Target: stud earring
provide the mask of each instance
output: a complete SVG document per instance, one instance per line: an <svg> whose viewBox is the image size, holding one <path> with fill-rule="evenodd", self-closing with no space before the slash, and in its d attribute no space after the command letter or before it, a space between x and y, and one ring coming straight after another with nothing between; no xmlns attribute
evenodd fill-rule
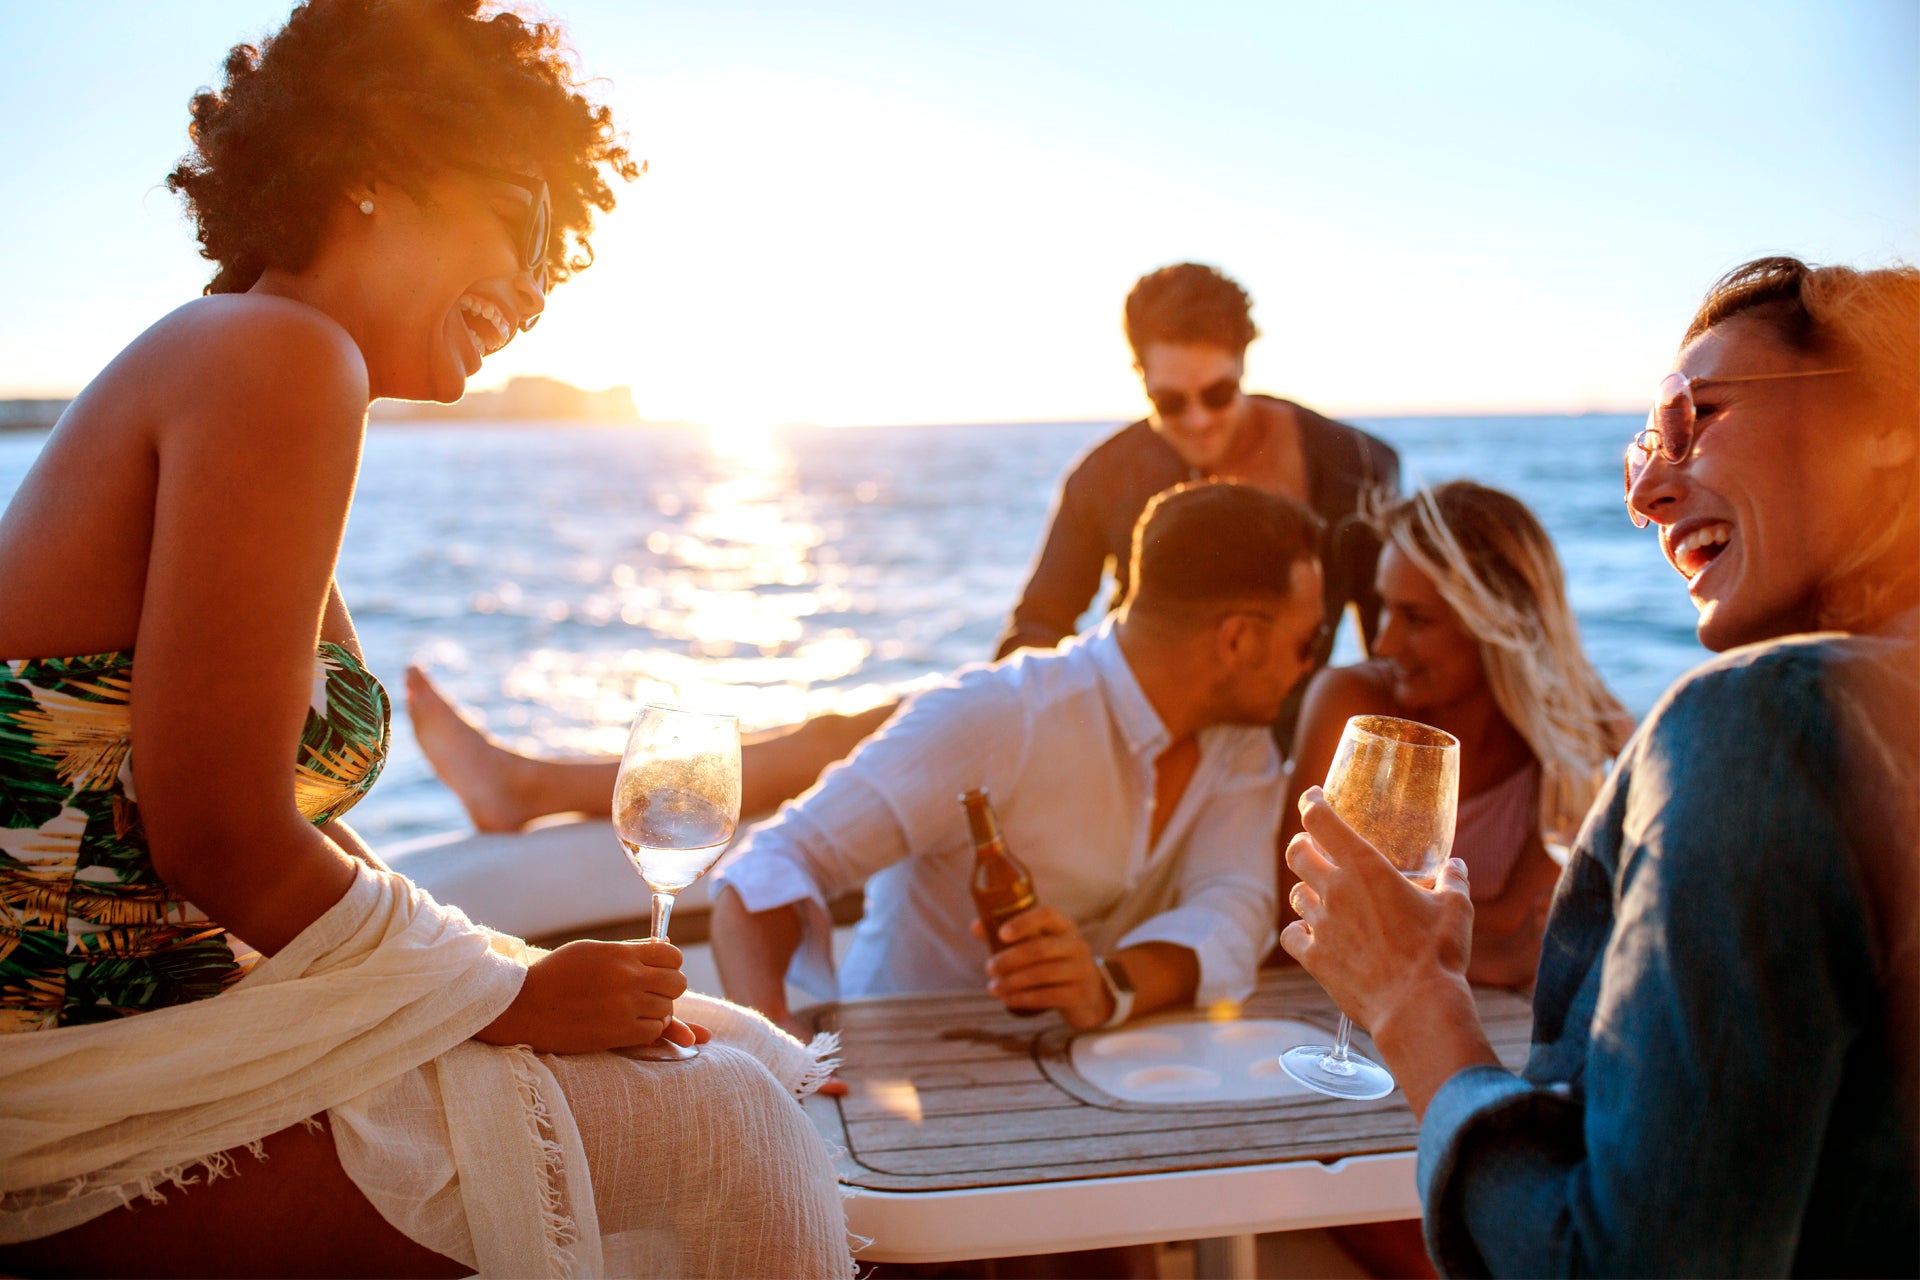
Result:
<svg viewBox="0 0 1920 1280"><path fill-rule="evenodd" d="M364 199L359 202L358 209L365 215L371 215L374 211L374 202L370 199Z"/></svg>

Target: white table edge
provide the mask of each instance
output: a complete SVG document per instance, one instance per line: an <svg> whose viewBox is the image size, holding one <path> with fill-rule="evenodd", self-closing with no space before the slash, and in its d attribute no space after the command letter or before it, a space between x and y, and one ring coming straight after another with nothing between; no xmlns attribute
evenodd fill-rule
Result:
<svg viewBox="0 0 1920 1280"><path fill-rule="evenodd" d="M1325 1162L1310 1160L980 1188L909 1192L845 1188L849 1231L873 1242L855 1254L860 1262L934 1262L1307 1229L1358 1222L1417 1218L1422 1214L1414 1179L1415 1152L1397 1150Z"/></svg>

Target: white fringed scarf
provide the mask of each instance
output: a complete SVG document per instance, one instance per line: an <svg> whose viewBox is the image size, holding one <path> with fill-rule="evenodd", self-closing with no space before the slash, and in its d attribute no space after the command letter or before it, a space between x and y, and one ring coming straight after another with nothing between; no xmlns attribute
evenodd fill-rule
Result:
<svg viewBox="0 0 1920 1280"><path fill-rule="evenodd" d="M636 1268L846 1275L849 1270L831 1169L820 1141L790 1098L813 1089L831 1068L827 1040L805 1048L747 1009L686 996L676 1010L717 1037L692 1064L640 1064L607 1053L560 1059L471 1040L514 1000L534 951L518 940L481 929L397 875L362 866L342 900L222 996L101 1023L0 1036L0 1244L41 1237L82 1223L134 1199L236 1171L232 1152L326 1110L343 1167L386 1219L417 1242L493 1276L589 1276ZM715 1109L713 1155L781 1170L772 1217L793 1227L749 1257L688 1253L707 1219L695 1187L603 1186L597 1201L580 1126L637 1118L635 1099L646 1108ZM617 1154L626 1135L613 1133L590 1144ZM684 1118L659 1115L648 1127L670 1134Z"/></svg>

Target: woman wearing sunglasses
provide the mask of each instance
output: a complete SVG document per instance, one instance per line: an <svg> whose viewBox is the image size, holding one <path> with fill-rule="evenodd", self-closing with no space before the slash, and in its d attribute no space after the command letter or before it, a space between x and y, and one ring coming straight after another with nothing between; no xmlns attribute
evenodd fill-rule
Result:
<svg viewBox="0 0 1920 1280"><path fill-rule="evenodd" d="M1404 882L1310 790L1287 861L1300 878L1283 943L1372 1034L1423 1123L1418 1173L1429 1253L1448 1274L1914 1274L1920 1267L1915 1098L1920 830L1920 646L1920 273L1909 267L1860 272L1772 257L1735 269L1707 295L1627 463L1629 513L1653 527L1698 610L1698 635L1718 656L1677 682L1634 735L1590 812L1553 900L1534 997L1534 1047L1522 1075L1502 1069L1481 1031L1465 979L1472 919L1468 872L1455 860L1430 892Z"/></svg>
<svg viewBox="0 0 1920 1280"><path fill-rule="evenodd" d="M1561 566L1545 529L1518 498L1471 481L1457 480L1422 490L1373 518L1384 544L1373 584L1383 603L1371 661L1321 672L1304 701L1280 848L1300 829L1298 797L1326 774L1344 725L1353 715L1382 714L1418 720L1448 730L1461 742L1460 809L1453 850L1469 867L1474 914L1470 982L1520 986L1533 981L1549 897L1560 872L1544 843L1569 844L1633 723L1587 659L1565 593ZM1282 867L1282 897L1294 880ZM1295 917L1283 906L1281 928Z"/></svg>
<svg viewBox="0 0 1920 1280"><path fill-rule="evenodd" d="M798 1044L766 1038L760 1059L722 1047L670 1070L598 1051L703 1034L672 1016L686 983L667 944L577 943L549 954L477 928L392 875L339 819L377 775L388 743L387 695L363 664L333 573L373 397L455 401L485 361L538 319L550 286L586 265L592 212L614 206L608 177L637 175L606 108L587 100L557 29L473 0L310 0L271 39L229 53L223 86L193 99L192 150L167 181L188 202L213 282L119 353L65 413L0 522L0 1079L0 1269L12 1274L300 1274L846 1273L843 1220L824 1151L790 1095L814 1065Z"/></svg>

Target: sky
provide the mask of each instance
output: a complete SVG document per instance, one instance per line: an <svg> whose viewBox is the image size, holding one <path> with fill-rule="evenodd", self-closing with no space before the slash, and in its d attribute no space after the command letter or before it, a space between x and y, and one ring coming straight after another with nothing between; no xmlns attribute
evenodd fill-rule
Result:
<svg viewBox="0 0 1920 1280"><path fill-rule="evenodd" d="M697 0L552 0L587 73L650 168L595 231L596 266L558 290L539 329L489 360L474 388L541 373L590 387L630 384L642 416L732 426L1133 418L1145 410L1119 324L1124 293L1146 270L1187 259L1218 265L1250 291L1263 336L1249 352L1247 385L1342 414L1618 411L1645 403L1701 293L1722 270L1767 252L1864 265L1920 260L1920 0L1567 3L1040 0ZM0 76L0 231L14 303L0 319L0 397L71 395L147 325L198 292L210 272L162 178L185 148L188 96L216 79L225 48L282 22L286 0L0 0L6 74Z"/></svg>

